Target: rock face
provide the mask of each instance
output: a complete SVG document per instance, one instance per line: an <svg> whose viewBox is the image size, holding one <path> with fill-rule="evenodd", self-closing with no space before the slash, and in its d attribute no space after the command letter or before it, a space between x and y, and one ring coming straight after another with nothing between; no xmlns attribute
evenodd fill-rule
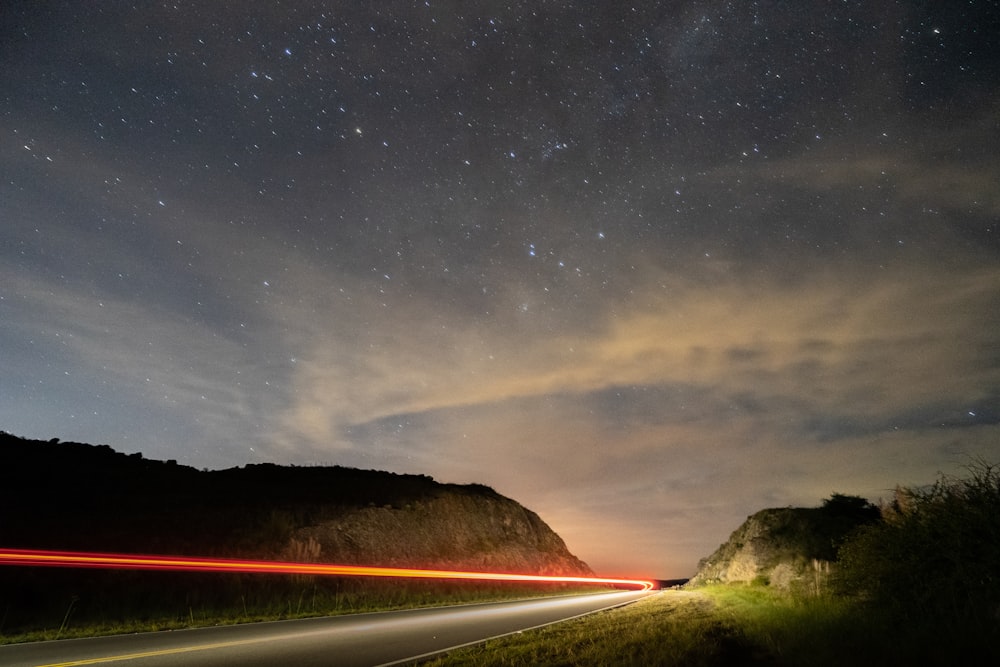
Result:
<svg viewBox="0 0 1000 667"><path fill-rule="evenodd" d="M878 519L878 510L864 499L835 495L818 508L775 508L762 510L750 516L714 553L700 561L697 574L690 580L693 585L712 583L763 583L785 590L816 592L823 587L835 565L839 546L851 531L863 524Z"/></svg>
<svg viewBox="0 0 1000 667"><path fill-rule="evenodd" d="M291 546L307 545L313 560L351 564L370 563L394 567L449 568L485 571L592 576L590 568L569 552L561 538L534 513L509 499L494 493L471 494L450 492L406 503L400 507L367 507L349 511L338 517L296 530L292 538Z"/></svg>

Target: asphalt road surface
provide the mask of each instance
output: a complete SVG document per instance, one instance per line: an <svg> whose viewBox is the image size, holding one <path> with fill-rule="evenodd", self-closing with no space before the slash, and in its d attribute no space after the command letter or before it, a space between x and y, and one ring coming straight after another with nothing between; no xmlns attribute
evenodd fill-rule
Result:
<svg viewBox="0 0 1000 667"><path fill-rule="evenodd" d="M126 667L197 667L297 665L302 667L386 665L405 662L453 648L633 602L652 593L644 591L630 591L590 595L365 614L83 639L75 639L0 646L0 665L7 667L66 667L88 665L122 665Z"/></svg>

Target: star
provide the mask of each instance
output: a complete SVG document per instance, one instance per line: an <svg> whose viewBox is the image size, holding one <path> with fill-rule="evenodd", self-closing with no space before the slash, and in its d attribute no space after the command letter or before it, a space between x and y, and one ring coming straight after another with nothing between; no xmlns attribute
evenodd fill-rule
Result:
<svg viewBox="0 0 1000 667"><path fill-rule="evenodd" d="M998 420L983 406L1000 396L996 371L998 276L996 109L1000 53L992 42L996 3L900 3L834 3L824 12L789 12L778 3L596 3L585 13L567 3L488 3L470 0L456 13L429 1L332 12L300 2L293 13L225 3L209 8L110 3L100 15L72 2L53 13L38 3L13 3L5 24L4 111L0 131L0 351L0 429L27 437L106 443L206 469L260 462L370 467L491 485L537 512L594 569L685 577L750 513L762 507L815 504L835 490L874 498L899 484L929 482L969 457L994 454Z"/></svg>

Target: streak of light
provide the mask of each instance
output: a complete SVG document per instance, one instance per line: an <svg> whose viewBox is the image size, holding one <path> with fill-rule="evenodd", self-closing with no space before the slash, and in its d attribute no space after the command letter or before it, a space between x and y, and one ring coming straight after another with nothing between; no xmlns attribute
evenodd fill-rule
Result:
<svg viewBox="0 0 1000 667"><path fill-rule="evenodd" d="M652 581L633 579L484 572L440 570L270 561L205 558L196 557L10 549L0 549L0 565L111 569L262 573L332 576L355 576L495 581L596 584L632 587L648 591L655 586Z"/></svg>

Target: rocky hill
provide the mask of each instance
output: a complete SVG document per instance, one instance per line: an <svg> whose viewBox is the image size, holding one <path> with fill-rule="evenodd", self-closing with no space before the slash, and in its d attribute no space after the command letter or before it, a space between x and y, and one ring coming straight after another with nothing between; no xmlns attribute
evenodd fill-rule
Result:
<svg viewBox="0 0 1000 667"><path fill-rule="evenodd" d="M482 485L440 484L427 476L333 467L291 467L266 464L216 471L199 470L169 461L155 461L116 452L107 446L28 440L0 433L0 523L3 546L12 547L178 554L442 568L469 568L535 574L593 575L589 567L569 552L564 543L534 512Z"/></svg>
<svg viewBox="0 0 1000 667"><path fill-rule="evenodd" d="M359 508L343 515L295 531L291 544L307 553L314 552L317 559L343 563L379 563L388 566L410 566L546 574L571 573L589 575L591 570L567 550L562 540L534 513L510 500L494 494L459 494L451 493L416 499L398 507L388 506Z"/></svg>
<svg viewBox="0 0 1000 667"><path fill-rule="evenodd" d="M714 553L700 561L697 573L691 580L691 585L711 583L762 583L786 590L815 591L822 587L835 564L839 546L850 533L861 525L877 521L879 509L862 498L835 494L818 508L780 508L764 509L750 516Z"/></svg>

